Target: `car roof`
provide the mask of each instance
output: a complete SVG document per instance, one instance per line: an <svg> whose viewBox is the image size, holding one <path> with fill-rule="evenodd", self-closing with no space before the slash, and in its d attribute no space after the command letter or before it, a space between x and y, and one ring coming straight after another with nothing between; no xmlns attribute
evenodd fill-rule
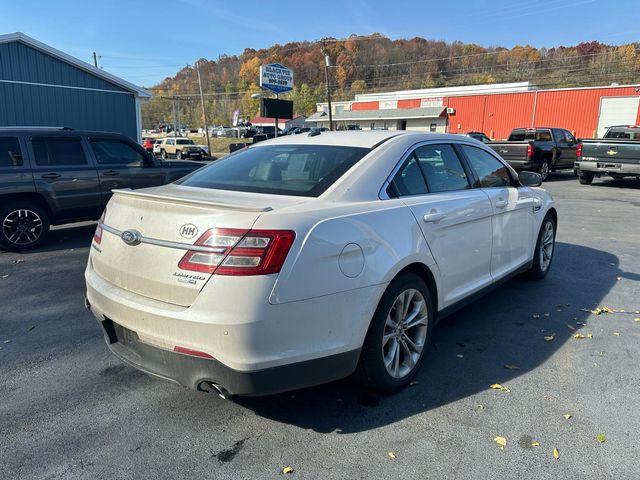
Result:
<svg viewBox="0 0 640 480"><path fill-rule="evenodd" d="M372 148L382 143L395 137L415 137L415 141L426 140L448 140L459 139L459 136L452 134L448 134L425 132L393 131L345 131L333 132L329 131L312 134L308 134L288 135L260 142L254 148L258 148L264 146L278 144L292 144L299 145L303 144L316 145L324 145L347 146L368 148Z"/></svg>
<svg viewBox="0 0 640 480"><path fill-rule="evenodd" d="M14 127L8 126L10 127L0 127L0 133L21 133L65 135L73 136L76 135L103 135L126 136L118 132L99 131L87 130L76 130L71 128L61 127L51 127L29 126L18 126Z"/></svg>

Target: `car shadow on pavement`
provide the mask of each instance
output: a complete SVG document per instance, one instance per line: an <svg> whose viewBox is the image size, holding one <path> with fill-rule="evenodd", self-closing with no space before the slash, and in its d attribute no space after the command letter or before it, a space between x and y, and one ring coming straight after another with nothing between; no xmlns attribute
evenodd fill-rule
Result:
<svg viewBox="0 0 640 480"><path fill-rule="evenodd" d="M37 248L14 254L15 255L27 256L33 253L62 251L66 251L79 248L89 247L96 228L96 222L84 222L81 224L73 224L60 227L53 227L48 236L41 245ZM0 253L9 253L4 251L0 249Z"/></svg>
<svg viewBox="0 0 640 480"><path fill-rule="evenodd" d="M627 189L640 189L640 181L635 178L628 177L619 179L615 179L608 177L601 177L598 179L596 177L590 187L607 187L611 188L613 187Z"/></svg>
<svg viewBox="0 0 640 480"><path fill-rule="evenodd" d="M618 257L609 253L569 243L557 243L554 261L549 275L543 281L535 281L521 275L444 320L434 328L431 348L413 385L393 395L383 395L365 391L349 379L329 384L268 397L233 399L236 403L266 418L319 432L351 433L375 429L463 399L482 391L497 395L508 393L490 390L490 385L498 383L509 387L510 381L540 366L567 341L581 341L571 338L582 329L586 333L589 329L581 324L586 322L589 313L582 310L597 307L615 283L617 277L626 274L619 270ZM549 379L549 389L557 381ZM507 369L505 365L515 366L519 369ZM476 406L470 403L467 407L472 411ZM545 386L540 386L541 398Z"/></svg>

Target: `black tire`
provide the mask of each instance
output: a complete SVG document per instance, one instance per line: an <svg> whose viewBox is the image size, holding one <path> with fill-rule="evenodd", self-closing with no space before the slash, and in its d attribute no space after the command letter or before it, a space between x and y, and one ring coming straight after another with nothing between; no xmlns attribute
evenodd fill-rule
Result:
<svg viewBox="0 0 640 480"><path fill-rule="evenodd" d="M550 164L548 160L544 160L541 164L539 168L539 172L542 178L542 182L546 181L549 175L550 171Z"/></svg>
<svg viewBox="0 0 640 480"><path fill-rule="evenodd" d="M394 392L408 385L419 369L425 356L430 341L433 324L435 320L435 313L429 289L423 280L415 274L405 273L393 280L383 295L374 314L362 348L355 376L356 380L364 386L376 390L386 392ZM389 351L386 355L396 359L391 353L394 341L399 354L407 360L410 356L414 365L410 367L403 361L401 367L408 370L399 378L392 375L385 365L385 350L386 344L382 344L386 329L393 329L387 323L387 316L392 317L397 310L396 305L400 295L413 292L418 292L422 297L426 311L426 325L421 324L402 331L405 339L408 335L410 341L417 340L415 334L419 333L424 336L418 359L414 359L413 354L407 355L408 350L403 350L401 341L408 347L407 340L399 340L400 332L397 339L392 337L389 341ZM414 294L414 308L422 301ZM418 310L417 317L424 317L424 311ZM408 301L412 305L413 300Z"/></svg>
<svg viewBox="0 0 640 480"><path fill-rule="evenodd" d="M181 160L182 158L182 154L180 150L177 150L176 153L176 159Z"/></svg>
<svg viewBox="0 0 640 480"><path fill-rule="evenodd" d="M36 203L28 200L22 201L12 201L0 207L0 248L10 251L17 252L23 251L35 248L42 243L48 234L50 225L49 217L46 211ZM13 226L18 222L19 226Z"/></svg>
<svg viewBox="0 0 640 480"><path fill-rule="evenodd" d="M588 185L592 184L594 177L594 172L578 170L578 175L579 183L584 185Z"/></svg>
<svg viewBox="0 0 640 480"><path fill-rule="evenodd" d="M160 153L161 158L163 159L167 159L167 155L165 150L163 148Z"/></svg>
<svg viewBox="0 0 640 480"><path fill-rule="evenodd" d="M544 278L547 274L551 266L555 249L556 223L552 215L547 213L542 223L538 236L535 248L532 266L528 273L531 278L538 279ZM544 262L542 250L544 238L547 231L546 230L548 224L550 224L552 229L552 240L550 257L548 263Z"/></svg>

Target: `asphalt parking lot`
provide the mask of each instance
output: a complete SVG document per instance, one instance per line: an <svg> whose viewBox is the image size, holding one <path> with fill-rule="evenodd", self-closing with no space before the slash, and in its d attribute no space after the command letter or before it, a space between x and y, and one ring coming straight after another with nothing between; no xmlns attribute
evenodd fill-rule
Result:
<svg viewBox="0 0 640 480"><path fill-rule="evenodd" d="M571 173L557 175L544 185L555 195L560 217L555 257L549 276L540 283L519 277L447 319L434 330L433 345L415 384L392 397L363 392L349 380L275 396L225 401L212 394L191 391L148 376L122 364L109 353L94 318L84 307L84 268L94 227L90 224L56 229L45 247L24 254L0 253L0 478L280 478L285 465L293 468L290 478L446 478L467 479L490 478L637 478L640 467L640 370L639 366L640 311L640 181L596 180L592 186L580 186ZM619 312L596 315L586 310L605 305ZM497 382L511 391L507 392L488 388ZM507 439L503 449L494 440L497 436Z"/></svg>

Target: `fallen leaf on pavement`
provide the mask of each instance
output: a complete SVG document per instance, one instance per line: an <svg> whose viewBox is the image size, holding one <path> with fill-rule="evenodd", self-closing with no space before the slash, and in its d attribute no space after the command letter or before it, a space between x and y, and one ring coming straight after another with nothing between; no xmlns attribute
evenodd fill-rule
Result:
<svg viewBox="0 0 640 480"><path fill-rule="evenodd" d="M572 417L572 415L570 414L563 414L563 417L567 420L571 419Z"/></svg>
<svg viewBox="0 0 640 480"><path fill-rule="evenodd" d="M604 443L606 439L605 435L603 434L599 434L594 438L600 443Z"/></svg>
<svg viewBox="0 0 640 480"><path fill-rule="evenodd" d="M636 317L638 318L634 318L635 323L636 322L640 322L640 317Z"/></svg>
<svg viewBox="0 0 640 480"><path fill-rule="evenodd" d="M497 384L493 384L489 387L492 389L503 391L509 393L510 391L510 389L505 386L495 383Z"/></svg>
<svg viewBox="0 0 640 480"><path fill-rule="evenodd" d="M30 326L27 330L27 331L31 331L35 329L36 328L35 325Z"/></svg>
<svg viewBox="0 0 640 480"><path fill-rule="evenodd" d="M553 451L553 455L554 459L558 460L560 455L558 449L554 447Z"/></svg>
<svg viewBox="0 0 640 480"><path fill-rule="evenodd" d="M463 358L465 356L462 354L457 354L456 356L459 358Z"/></svg>
<svg viewBox="0 0 640 480"><path fill-rule="evenodd" d="M514 370L519 370L520 368L519 366L511 364L506 364L503 366L505 369Z"/></svg>
<svg viewBox="0 0 640 480"><path fill-rule="evenodd" d="M588 337L585 335L586 334L576 333L572 336L577 339L583 339Z"/></svg>
<svg viewBox="0 0 640 480"><path fill-rule="evenodd" d="M4 279L10 276L7 274L4 275L3 274L1 278Z"/></svg>
<svg viewBox="0 0 640 480"><path fill-rule="evenodd" d="M540 317L540 315L538 314L533 314L532 317L534 319L539 319Z"/></svg>
<svg viewBox="0 0 640 480"><path fill-rule="evenodd" d="M293 467L289 466L285 466L282 470L282 474L290 474L294 472L294 471Z"/></svg>
<svg viewBox="0 0 640 480"><path fill-rule="evenodd" d="M567 324L567 326L570 330L575 331L576 329L575 327L569 324Z"/></svg>
<svg viewBox="0 0 640 480"><path fill-rule="evenodd" d="M486 406L481 404L476 405L476 407L478 410L485 410L486 408Z"/></svg>
<svg viewBox="0 0 640 480"><path fill-rule="evenodd" d="M554 332L553 334L544 336L544 339L547 341L553 341L555 337L556 334Z"/></svg>
<svg viewBox="0 0 640 480"><path fill-rule="evenodd" d="M592 339L593 339L593 334L589 333L587 334L587 338Z"/></svg>
<svg viewBox="0 0 640 480"><path fill-rule="evenodd" d="M3 343L6 344L10 343L13 341L10 339L6 339L8 340L4 340Z"/></svg>
<svg viewBox="0 0 640 480"><path fill-rule="evenodd" d="M415 386L419 385L419 382L414 380L415 381L411 381L409 384L409 386Z"/></svg>
<svg viewBox="0 0 640 480"><path fill-rule="evenodd" d="M22 259L17 259L13 261L15 262L13 263L17 264L24 263L24 260Z"/></svg>
<svg viewBox="0 0 640 480"><path fill-rule="evenodd" d="M618 332L613 332L613 335L616 336L620 336L620 333Z"/></svg>
<svg viewBox="0 0 640 480"><path fill-rule="evenodd" d="M544 313L545 318L546 317L550 317L550 313Z"/></svg>
<svg viewBox="0 0 640 480"><path fill-rule="evenodd" d="M619 276L615 278L618 280L618 281L623 279L621 278L623 277Z"/></svg>
<svg viewBox="0 0 640 480"><path fill-rule="evenodd" d="M391 459L396 459L397 457L395 453L393 452L388 452L388 457Z"/></svg>
<svg viewBox="0 0 640 480"><path fill-rule="evenodd" d="M577 325L583 326L587 326L588 325L584 322L576 322Z"/></svg>
<svg viewBox="0 0 640 480"><path fill-rule="evenodd" d="M540 447L540 442L536 441L535 441L531 443L531 446L534 447Z"/></svg>
<svg viewBox="0 0 640 480"><path fill-rule="evenodd" d="M505 437L498 436L494 438L494 441L499 445L501 450L502 450L506 447L507 443L507 441Z"/></svg>

